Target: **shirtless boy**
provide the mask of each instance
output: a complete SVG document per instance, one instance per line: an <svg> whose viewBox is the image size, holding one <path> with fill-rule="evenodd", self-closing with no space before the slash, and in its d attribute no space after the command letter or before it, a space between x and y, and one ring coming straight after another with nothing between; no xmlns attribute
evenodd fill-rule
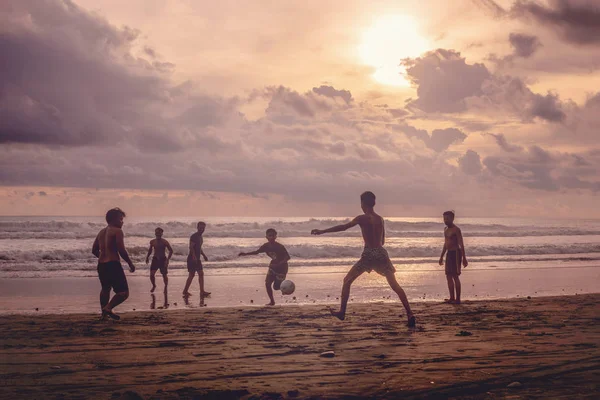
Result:
<svg viewBox="0 0 600 400"><path fill-rule="evenodd" d="M102 313L102 320L107 316L119 321L120 317L116 314L112 310L127 299L129 295L129 290L127 281L120 260L121 256L129 266L130 272L135 272L135 267L130 259L124 244L124 235L122 229L125 212L117 208L109 210L106 214L106 222L109 224L99 232L93 244L92 252L98 259L98 265L97 269L102 288L100 295L100 301ZM112 288L116 294L110 300L110 292Z"/></svg>
<svg viewBox="0 0 600 400"><path fill-rule="evenodd" d="M461 273L461 261L464 268L468 267L461 230L454 224L455 215L453 211L447 211L443 213L444 222L446 225L444 232L445 241L438 265L444 265L444 256L446 253L445 270L450 297L444 301L451 304L460 304L461 300L461 283L459 277Z"/></svg>
<svg viewBox="0 0 600 400"><path fill-rule="evenodd" d="M358 216L348 223L323 230L315 229L310 232L314 235L344 231L358 225L360 226L365 247L360 259L347 274L343 281L340 310L335 313L332 309L331 314L339 319L344 320L352 282L365 272L370 272L374 270L381 275L385 276L390 286L399 297L406 311L408 320L408 327L416 327L416 319L411 309L405 293L398 283L395 276L395 269L384 247L385 241L385 231L383 218L375 213L374 209L376 196L368 191L361 194L361 207L364 213Z"/></svg>
<svg viewBox="0 0 600 400"><path fill-rule="evenodd" d="M262 253L266 253L271 259L265 281L266 289L270 302L266 306L275 306L275 301L273 295L273 289L280 290L281 283L285 280L288 270L288 263L290 257L285 247L280 243L276 241L277 237L277 233L275 229L269 228L266 232L267 243L263 244L258 250L246 253L242 252L238 256L245 256L256 255Z"/></svg>
<svg viewBox="0 0 600 400"><path fill-rule="evenodd" d="M152 253L154 249L154 255L152 259L150 277L151 285L152 283L151 293L153 293L156 287L155 278L157 270L160 270L163 277L164 285L164 291L167 292L168 278L168 265L173 253L173 249L168 241L162 238L164 230L158 226L155 230L155 239L151 240L146 259L146 264L148 264ZM167 249L169 253L167 257L165 253Z"/></svg>
<svg viewBox="0 0 600 400"><path fill-rule="evenodd" d="M210 292L204 291L204 278L202 261L201 261L200 256L202 256L206 262L208 259L202 250L203 240L203 234L207 224L203 222L197 222L197 232L191 235L189 246L189 252L187 260L188 277L183 292L184 297L192 295L190 294L189 289L196 273L198 274L198 278L200 289L200 297L210 296Z"/></svg>

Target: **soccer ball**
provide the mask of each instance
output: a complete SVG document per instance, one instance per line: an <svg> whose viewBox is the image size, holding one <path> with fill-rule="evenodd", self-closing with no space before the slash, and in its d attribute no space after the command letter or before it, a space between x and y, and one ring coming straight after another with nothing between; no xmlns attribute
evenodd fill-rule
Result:
<svg viewBox="0 0 600 400"><path fill-rule="evenodd" d="M290 280L284 280L281 284L280 289L283 295L289 295L293 293L295 289L295 284Z"/></svg>

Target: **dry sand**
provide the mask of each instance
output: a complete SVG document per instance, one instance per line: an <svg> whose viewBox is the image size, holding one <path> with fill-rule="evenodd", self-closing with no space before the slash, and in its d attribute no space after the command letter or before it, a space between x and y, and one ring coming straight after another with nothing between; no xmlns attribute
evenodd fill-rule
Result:
<svg viewBox="0 0 600 400"><path fill-rule="evenodd" d="M418 318L418 329L406 328L401 304L350 304L348 318L343 322L332 319L323 306L304 306L228 308L125 313L120 322L100 322L97 315L17 315L0 317L1 357L0 397L10 399L97 399L285 398L353 398L361 396L375 398L598 398L600 377L600 294L560 297L471 302L459 306L425 303L413 305ZM319 354L331 350L335 352L335 358L322 358Z"/></svg>

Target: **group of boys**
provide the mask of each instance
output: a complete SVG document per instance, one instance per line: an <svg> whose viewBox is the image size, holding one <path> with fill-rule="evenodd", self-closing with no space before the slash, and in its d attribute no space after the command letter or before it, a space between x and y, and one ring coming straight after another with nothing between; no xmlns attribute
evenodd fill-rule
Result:
<svg viewBox="0 0 600 400"><path fill-rule="evenodd" d="M365 192L360 196L363 213L346 224L338 225L324 230L314 229L310 234L317 235L344 231L358 225L361 229L365 247L359 261L352 267L343 280L340 310L331 310L331 314L339 319L344 320L352 282L365 272L375 271L386 278L389 285L398 296L407 313L407 324L411 327L416 326L416 320L404 291L396 280L395 269L384 246L385 242L385 234L384 219L374 211L376 196L371 192ZM121 209L116 208L108 211L106 215L108 226L100 231L95 240L92 252L98 259L98 273L102 288L100 295L102 318L121 319L112 310L128 298L129 292L127 281L120 262L120 257L128 263L131 273L136 270L125 248L122 227L125 214ZM443 214L445 224L443 249L438 263L443 266L445 254L445 269L450 297L446 302L453 304L460 304L461 288L460 280L461 266L468 267L461 230L454 223L454 212L448 211ZM272 259L265 280L266 290L270 301L267 305L275 305L273 289L278 290L288 271L288 263L290 257L285 247L277 241L277 232L271 228L266 231L267 242L255 251L246 253L242 252L238 256L247 256L265 253ZM201 255L206 262L208 258L202 250L203 236L206 226L205 222L198 222L197 231L190 237L189 252L187 259L188 276L183 293L184 297L190 296L189 289L197 273L202 298L211 294L204 290L204 278ZM155 230L156 239L151 240L146 259L147 265L153 252L150 278L152 285L151 293L156 289L155 276L159 270L163 276L166 294L168 282L168 263L174 251L168 241L162 238L163 231L160 227ZM113 298L109 300L111 288L116 292Z"/></svg>

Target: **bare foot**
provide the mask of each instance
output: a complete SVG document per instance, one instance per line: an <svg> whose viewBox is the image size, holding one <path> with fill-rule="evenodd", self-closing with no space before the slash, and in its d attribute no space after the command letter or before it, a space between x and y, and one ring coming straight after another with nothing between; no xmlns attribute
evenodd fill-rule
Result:
<svg viewBox="0 0 600 400"><path fill-rule="evenodd" d="M455 300L453 304L460 305L461 304L461 300L460 299L456 299L458 300Z"/></svg>
<svg viewBox="0 0 600 400"><path fill-rule="evenodd" d="M156 287L156 285L153 285L151 289L151 293L153 293L155 291Z"/></svg>
<svg viewBox="0 0 600 400"><path fill-rule="evenodd" d="M274 306L275 304L275 302L273 301L267 304L264 305L266 306Z"/></svg>
<svg viewBox="0 0 600 400"><path fill-rule="evenodd" d="M120 320L120 316L116 314L113 313L112 310L103 309L102 311L103 315L105 315L113 319L114 320Z"/></svg>
<svg viewBox="0 0 600 400"><path fill-rule="evenodd" d="M408 327L416 327L416 319L414 315L410 315L407 323Z"/></svg>
<svg viewBox="0 0 600 400"><path fill-rule="evenodd" d="M188 297L193 295L189 292L184 292L181 294L185 297Z"/></svg>
<svg viewBox="0 0 600 400"><path fill-rule="evenodd" d="M211 294L211 292L205 292L207 291L201 293L202 298L203 297L209 297Z"/></svg>
<svg viewBox="0 0 600 400"><path fill-rule="evenodd" d="M444 302L450 304L455 304L456 300L451 298L452 299L444 299Z"/></svg>
<svg viewBox="0 0 600 400"><path fill-rule="evenodd" d="M342 311L338 311L336 312L331 309L329 310L331 314L331 315L341 320L342 322L345 318L345 313L340 312Z"/></svg>

